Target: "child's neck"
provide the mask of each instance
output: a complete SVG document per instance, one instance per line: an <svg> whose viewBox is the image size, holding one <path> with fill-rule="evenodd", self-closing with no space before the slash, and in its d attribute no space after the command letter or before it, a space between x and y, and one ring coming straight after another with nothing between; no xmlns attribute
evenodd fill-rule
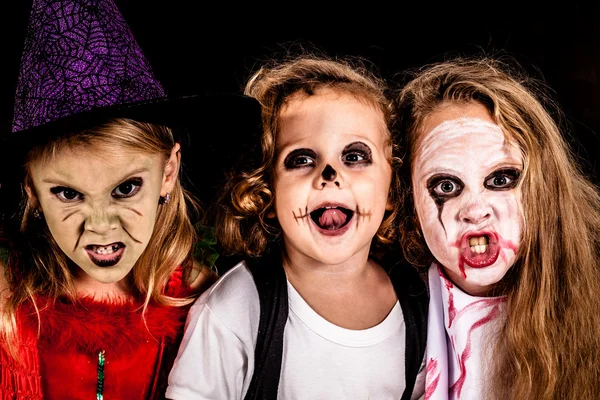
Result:
<svg viewBox="0 0 600 400"><path fill-rule="evenodd" d="M77 293L83 296L90 296L99 300L104 298L117 299L127 299L131 297L131 291L126 278L121 280L121 281L113 283L101 283L91 278L86 274L82 272L81 276L77 276L75 282Z"/></svg>
<svg viewBox="0 0 600 400"><path fill-rule="evenodd" d="M391 282L385 270L376 262L368 257L368 249L354 255L342 263L333 265L321 263L286 247L286 256L283 263L287 279L301 296L315 312L330 322L341 327L349 329L364 329L372 327L380 323L389 313L395 304L397 299Z"/></svg>
<svg viewBox="0 0 600 400"><path fill-rule="evenodd" d="M289 280L308 281L315 280L318 282L328 282L328 285L337 284L344 288L350 285L354 282L360 282L364 274L370 267L368 249L364 249L338 264L327 264L313 258L309 257L293 248L286 246L286 251L283 264Z"/></svg>

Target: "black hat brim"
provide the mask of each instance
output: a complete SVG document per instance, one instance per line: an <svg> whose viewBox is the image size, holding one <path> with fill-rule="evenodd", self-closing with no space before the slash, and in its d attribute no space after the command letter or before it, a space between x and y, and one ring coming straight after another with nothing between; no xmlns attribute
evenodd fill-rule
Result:
<svg viewBox="0 0 600 400"><path fill-rule="evenodd" d="M27 153L34 145L45 142L61 135L74 133L100 125L114 118L126 118L170 127L174 130L177 140L182 145L182 182L186 188L199 198L205 207L213 202L224 178L224 174L240 161L242 155L255 152L258 144L261 131L261 115L258 101L242 94L222 93L214 93L170 98L163 98L124 105L108 106L80 113L25 130L11 133L5 137L5 154L0 182L8 183L7 174L18 177ZM1 189L7 189L4 183Z"/></svg>
<svg viewBox="0 0 600 400"><path fill-rule="evenodd" d="M113 118L127 118L145 122L168 126L174 129L187 128L200 124L210 127L220 127L221 131L228 136L237 136L240 131L256 129L260 124L260 105L255 99L241 94L217 93L167 98L161 98L133 103L94 108L88 111L81 112L34 127L9 134L7 139L10 144L26 150L34 145L64 134L74 133L100 125ZM219 138L208 135L204 141L219 140ZM206 136L201 131L199 135Z"/></svg>

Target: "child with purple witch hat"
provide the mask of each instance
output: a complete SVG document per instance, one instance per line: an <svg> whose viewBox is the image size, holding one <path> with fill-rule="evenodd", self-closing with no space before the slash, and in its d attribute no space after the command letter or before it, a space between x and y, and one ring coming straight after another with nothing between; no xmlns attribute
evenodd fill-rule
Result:
<svg viewBox="0 0 600 400"><path fill-rule="evenodd" d="M229 131L249 135L260 127L260 108L255 100L241 95L219 93L168 99L112 0L34 0L29 24L15 100L13 132L5 136L2 148L11 151L4 158L19 166L3 169L1 180L3 194L23 193L18 211L6 212L5 225L9 238L8 256L1 262L0 295L0 399L100 399L163 398L168 373L177 349L189 305L212 280L211 272L193 259L193 248L197 238L192 216L197 203L180 182L179 171L182 164L182 137L175 135L199 119L206 130L197 132L203 153L194 165L205 174L195 185L211 191L220 172L210 155L230 140Z"/></svg>

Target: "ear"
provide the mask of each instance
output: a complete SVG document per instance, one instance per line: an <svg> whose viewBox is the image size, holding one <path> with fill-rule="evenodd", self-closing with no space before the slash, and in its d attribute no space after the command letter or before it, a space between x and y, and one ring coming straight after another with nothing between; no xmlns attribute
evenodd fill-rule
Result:
<svg viewBox="0 0 600 400"><path fill-rule="evenodd" d="M164 196L168 193L172 192L173 189L177 180L180 164L180 143L175 143L171 152L171 154L165 165L164 170L163 179L160 196Z"/></svg>
<svg viewBox="0 0 600 400"><path fill-rule="evenodd" d="M33 185L30 181L31 180L27 180L24 185L25 190L28 198L28 203L30 208L33 209L38 209L39 211L43 211L41 208L41 204L40 204L36 194Z"/></svg>

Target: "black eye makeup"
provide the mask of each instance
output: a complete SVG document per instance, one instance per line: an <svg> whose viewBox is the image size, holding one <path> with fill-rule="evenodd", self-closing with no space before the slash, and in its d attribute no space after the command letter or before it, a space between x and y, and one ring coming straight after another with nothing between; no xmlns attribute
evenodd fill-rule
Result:
<svg viewBox="0 0 600 400"><path fill-rule="evenodd" d="M56 196L60 200L64 202L73 202L78 201L83 199L83 194L75 190L68 187L62 186L55 186L50 189L50 192Z"/></svg>
<svg viewBox="0 0 600 400"><path fill-rule="evenodd" d="M485 178L484 183L484 188L497 191L509 190L515 187L518 183L521 172L518 168L503 168L493 172Z"/></svg>
<svg viewBox="0 0 600 400"><path fill-rule="evenodd" d="M139 177L134 177L125 181L117 186L112 192L112 196L118 198L127 198L132 197L139 192L143 184L143 179Z"/></svg>
<svg viewBox="0 0 600 400"><path fill-rule="evenodd" d="M426 185L429 193L436 205L438 212L438 219L445 233L446 230L442 220L442 215L444 203L449 200L460 195L464 187L464 183L456 176L448 174L437 174L432 176L427 180Z"/></svg>
<svg viewBox="0 0 600 400"><path fill-rule="evenodd" d="M449 199L460 195L464 187L464 183L456 176L445 174L437 174L432 176L428 179L426 184L430 195L439 205Z"/></svg>
<svg viewBox="0 0 600 400"><path fill-rule="evenodd" d="M343 148L341 159L344 164L350 166L357 166L368 165L372 164L372 154L371 150L369 146L362 142L353 142Z"/></svg>
<svg viewBox="0 0 600 400"><path fill-rule="evenodd" d="M289 153L284 160L283 164L285 169L289 170L308 167L313 167L317 160L317 154L313 150L305 148L293 150Z"/></svg>

